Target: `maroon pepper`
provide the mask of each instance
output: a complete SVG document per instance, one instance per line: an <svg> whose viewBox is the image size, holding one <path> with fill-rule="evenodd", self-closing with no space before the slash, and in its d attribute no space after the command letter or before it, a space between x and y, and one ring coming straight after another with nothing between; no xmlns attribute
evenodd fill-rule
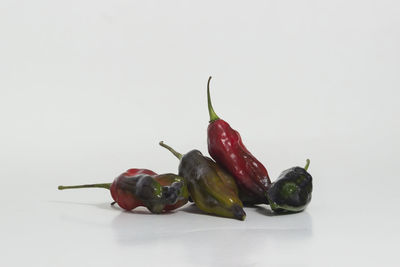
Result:
<svg viewBox="0 0 400 267"><path fill-rule="evenodd" d="M268 188L271 183L268 173L266 169L261 162L256 159L247 149L242 142L240 134L236 130L232 129L228 123L217 116L212 106L210 95L210 83L211 77L209 77L207 88L208 104L210 119L208 127L208 149L209 153L214 160L231 174L235 178L239 188L239 195L244 204L258 204L263 203L268 204L266 193Z"/></svg>
<svg viewBox="0 0 400 267"><path fill-rule="evenodd" d="M88 188L93 187L109 189L114 200L113 204L117 203L122 208L129 211L134 209L139 206L144 206L154 213L158 213L175 209L182 206L188 202L188 193L186 184L183 178L174 174L164 174L158 175L153 171L146 169L130 169L114 179L113 183L90 184L71 186L58 186L59 190L79 188Z"/></svg>

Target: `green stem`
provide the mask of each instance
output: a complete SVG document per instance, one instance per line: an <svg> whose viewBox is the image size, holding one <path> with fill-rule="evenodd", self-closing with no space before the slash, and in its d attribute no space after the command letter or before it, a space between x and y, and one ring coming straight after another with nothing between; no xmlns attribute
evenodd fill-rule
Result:
<svg viewBox="0 0 400 267"><path fill-rule="evenodd" d="M160 144L159 145L167 149L168 150L180 160L182 159L183 155L180 153L179 153L169 146L167 145L162 141L158 143Z"/></svg>
<svg viewBox="0 0 400 267"><path fill-rule="evenodd" d="M87 184L83 185L65 186L61 186L63 185L58 186L58 189L61 190L68 189L85 188L101 188L110 189L111 185L111 183L102 183L100 184Z"/></svg>
<svg viewBox="0 0 400 267"><path fill-rule="evenodd" d="M207 87L207 94L208 104L208 108L210 119L210 123L216 120L220 119L217 115L214 110L211 102L210 91L210 82L212 77L210 76L208 80Z"/></svg>
<svg viewBox="0 0 400 267"><path fill-rule="evenodd" d="M304 168L306 171L307 171L310 164L310 159L308 159L306 160L306 164Z"/></svg>

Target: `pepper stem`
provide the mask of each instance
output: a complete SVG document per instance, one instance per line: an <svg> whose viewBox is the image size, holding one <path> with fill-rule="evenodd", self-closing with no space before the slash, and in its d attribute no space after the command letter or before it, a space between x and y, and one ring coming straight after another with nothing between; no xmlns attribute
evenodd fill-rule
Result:
<svg viewBox="0 0 400 267"><path fill-rule="evenodd" d="M70 189L83 188L101 188L110 189L111 185L111 183L103 183L99 184L86 184L82 185L66 186L61 186L63 185L58 186L58 190Z"/></svg>
<svg viewBox="0 0 400 267"><path fill-rule="evenodd" d="M310 159L306 159L306 164L304 168L306 171L307 171L310 164Z"/></svg>
<svg viewBox="0 0 400 267"><path fill-rule="evenodd" d="M179 153L176 151L171 147L167 145L162 141L161 142L160 140L159 145L167 149L168 150L180 160L182 159L183 155L180 153Z"/></svg>
<svg viewBox="0 0 400 267"><path fill-rule="evenodd" d="M210 123L216 120L220 119L217 115L214 110L211 102L210 91L210 82L212 77L210 76L208 80L207 87L207 94L208 104L208 108L210 119Z"/></svg>

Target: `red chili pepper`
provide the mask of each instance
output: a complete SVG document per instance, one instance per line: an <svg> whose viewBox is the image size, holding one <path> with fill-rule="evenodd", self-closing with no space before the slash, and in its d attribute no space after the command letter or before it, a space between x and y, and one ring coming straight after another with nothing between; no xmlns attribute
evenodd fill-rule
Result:
<svg viewBox="0 0 400 267"><path fill-rule="evenodd" d="M271 183L268 173L266 169L261 162L256 159L247 149L244 145L238 132L230 127L228 123L217 116L212 106L210 95L210 83L211 77L209 77L207 88L208 103L208 107L210 118L208 129L208 149L209 153L214 160L234 176L238 185L240 193L240 197L244 204L249 204L268 203L266 195L268 187Z"/></svg>
<svg viewBox="0 0 400 267"><path fill-rule="evenodd" d="M122 208L129 211L139 206L146 206L151 212L158 213L164 211L172 210L182 206L188 202L188 193L185 182L183 178L173 174L164 174L158 175L153 171L146 169L130 169L114 179L113 183L91 184L71 186L58 186L59 190L67 189L96 187L109 189L114 200L113 204L117 203Z"/></svg>

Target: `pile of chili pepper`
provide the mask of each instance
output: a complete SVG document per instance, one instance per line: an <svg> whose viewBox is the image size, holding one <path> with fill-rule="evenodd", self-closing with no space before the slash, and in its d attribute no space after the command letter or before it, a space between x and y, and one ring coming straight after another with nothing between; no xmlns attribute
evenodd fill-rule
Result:
<svg viewBox="0 0 400 267"><path fill-rule="evenodd" d="M114 179L113 183L104 183L67 186L58 186L59 190L79 188L104 188L110 190L111 196L113 200L112 205L116 204L123 209L130 211L139 206L144 206L152 213L164 213L184 206L188 201L192 201L201 210L206 213L229 218L244 220L246 216L243 206L266 204L276 213L289 213L303 211L311 200L312 188L312 176L307 172L311 160L307 159L305 167L293 167L283 171L275 181L271 182L266 167L250 153L243 143L240 134L216 114L213 108L210 95L210 77L207 84L207 94L209 117L210 118L207 133L208 151L211 157L204 156L200 151L195 149L183 154L178 152L163 142L158 143L179 159L178 175L170 173L160 175L148 169L129 169Z"/></svg>

